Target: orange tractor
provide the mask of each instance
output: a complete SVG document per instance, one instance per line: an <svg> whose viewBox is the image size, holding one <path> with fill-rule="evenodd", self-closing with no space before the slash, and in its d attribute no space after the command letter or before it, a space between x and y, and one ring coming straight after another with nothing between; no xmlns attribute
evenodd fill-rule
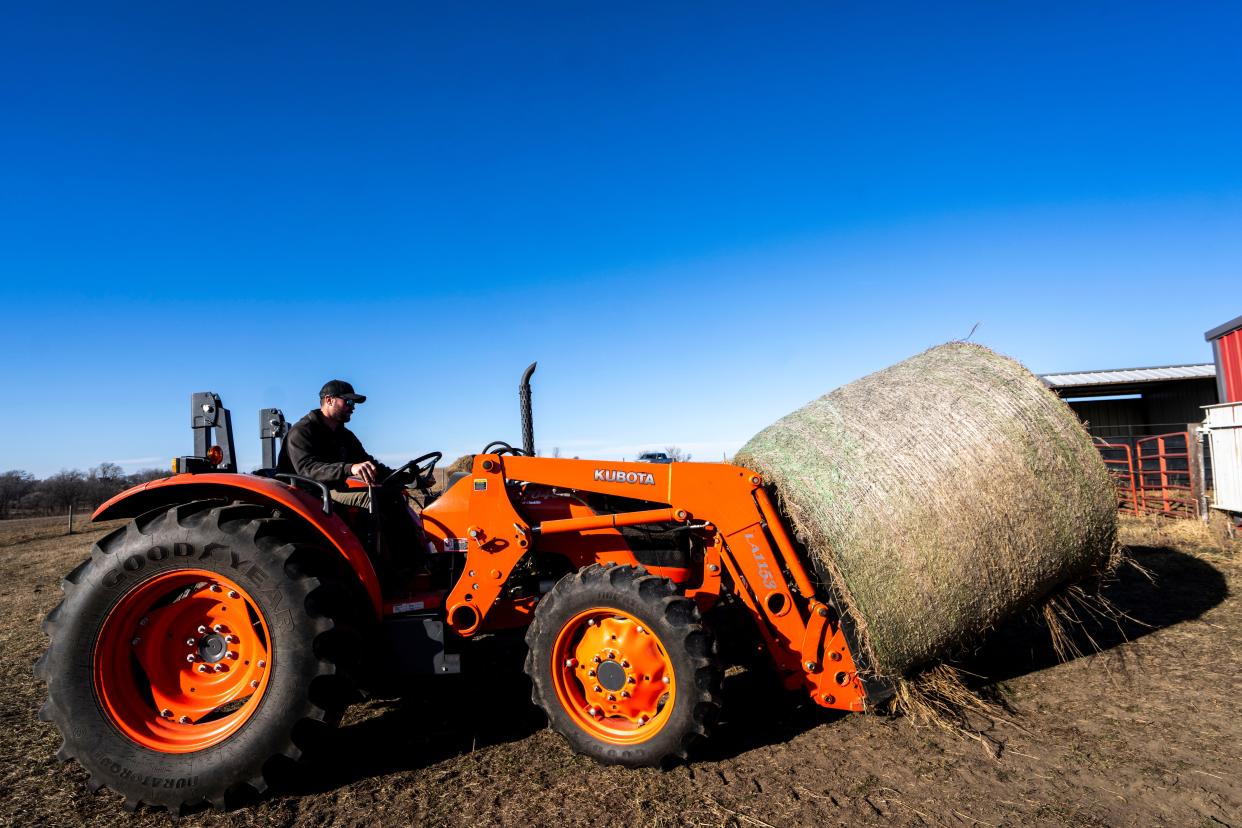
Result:
<svg viewBox="0 0 1242 828"><path fill-rule="evenodd" d="M789 690L803 690L821 707L860 711L884 696L887 688L866 679L829 585L817 587L759 476L724 463L636 463L535 457L530 420L530 366L522 382L524 448L494 442L416 514L427 548L387 551L420 557L426 565L397 578L377 576L378 521L363 510L334 504L322 483L272 471L237 473L229 414L215 394L196 394L191 402L196 454L174 460L175 475L127 490L99 507L93 520L131 519L95 545L90 558L65 577L63 601L43 623L51 644L35 668L49 692L40 716L55 723L65 740L58 757L75 759L89 771L91 787L106 785L121 793L130 807L142 802L178 810L205 801L224 808L234 795L266 790L265 771L276 757L298 758L364 689L419 675L453 673L469 667L470 638L523 627L534 700L574 749L607 763L649 767L682 756L718 719L724 663L715 630L750 630ZM275 442L286 426L278 410L260 414L265 466L275 466ZM393 478L427 488L438 452L408 463Z"/></svg>

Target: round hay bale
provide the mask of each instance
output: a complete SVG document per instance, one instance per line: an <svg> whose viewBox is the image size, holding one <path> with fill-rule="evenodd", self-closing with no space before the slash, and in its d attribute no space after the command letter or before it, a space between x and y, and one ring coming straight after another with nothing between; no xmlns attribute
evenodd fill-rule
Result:
<svg viewBox="0 0 1242 828"><path fill-rule="evenodd" d="M782 508L821 578L835 590L873 672L899 677L948 654L1003 619L1036 604L1062 586L1108 565L1115 546L1115 496L1112 482L1084 427L1069 407L1022 365L979 345L957 342L943 345L851 383L803 406L759 433L742 448L733 462L759 472L774 486Z"/></svg>
<svg viewBox="0 0 1242 828"><path fill-rule="evenodd" d="M446 472L450 475L461 472L471 472L475 455L473 454L467 454L459 457L446 468Z"/></svg>

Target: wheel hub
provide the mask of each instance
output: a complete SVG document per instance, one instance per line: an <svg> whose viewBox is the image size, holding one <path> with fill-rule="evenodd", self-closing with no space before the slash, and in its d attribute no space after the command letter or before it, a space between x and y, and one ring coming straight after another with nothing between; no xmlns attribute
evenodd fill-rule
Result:
<svg viewBox="0 0 1242 828"><path fill-rule="evenodd" d="M216 633L202 637L198 642L197 647L198 656L201 661L209 664L213 664L223 659L228 650L224 637Z"/></svg>
<svg viewBox="0 0 1242 828"><path fill-rule="evenodd" d="M613 692L620 691L625 687L627 678L625 669L615 661L609 660L601 663L598 668L597 673L599 684L606 690Z"/></svg>

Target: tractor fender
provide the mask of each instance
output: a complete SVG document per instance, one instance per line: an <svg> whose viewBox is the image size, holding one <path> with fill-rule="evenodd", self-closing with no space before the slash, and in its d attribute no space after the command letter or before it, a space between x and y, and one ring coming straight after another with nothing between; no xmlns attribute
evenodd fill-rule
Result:
<svg viewBox="0 0 1242 828"><path fill-rule="evenodd" d="M383 617L383 606L379 581L369 556L355 535L338 515L324 512L320 499L274 479L234 473L178 474L142 484L118 494L99 506L92 516L92 521L132 518L158 508L197 500L220 499L238 500L281 508L287 515L301 520L326 540L342 556L365 590L377 618Z"/></svg>

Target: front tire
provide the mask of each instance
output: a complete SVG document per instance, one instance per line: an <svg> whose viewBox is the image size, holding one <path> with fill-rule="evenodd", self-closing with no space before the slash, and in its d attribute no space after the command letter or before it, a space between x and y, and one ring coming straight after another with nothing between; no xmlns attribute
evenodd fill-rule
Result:
<svg viewBox="0 0 1242 828"><path fill-rule="evenodd" d="M77 760L89 773L92 791L104 784L123 795L127 809L146 803L179 812L205 801L224 809L232 796L262 794L274 759L298 760L326 725L337 722L352 688L343 667L348 628L337 624L343 590L315 573L319 550L290 541L290 526L256 505L198 502L144 515L101 540L62 584L65 597L43 622L51 644L35 668L49 692L39 717L56 725L64 740L57 758Z"/></svg>
<svg viewBox="0 0 1242 828"><path fill-rule="evenodd" d="M702 622L696 603L680 595L672 582L637 567L592 565L562 578L540 602L526 637L529 650L525 667L533 685L533 701L545 711L551 725L577 751L605 763L632 767L658 766L675 756L684 759L695 742L707 736L719 715L722 671L711 632Z"/></svg>

